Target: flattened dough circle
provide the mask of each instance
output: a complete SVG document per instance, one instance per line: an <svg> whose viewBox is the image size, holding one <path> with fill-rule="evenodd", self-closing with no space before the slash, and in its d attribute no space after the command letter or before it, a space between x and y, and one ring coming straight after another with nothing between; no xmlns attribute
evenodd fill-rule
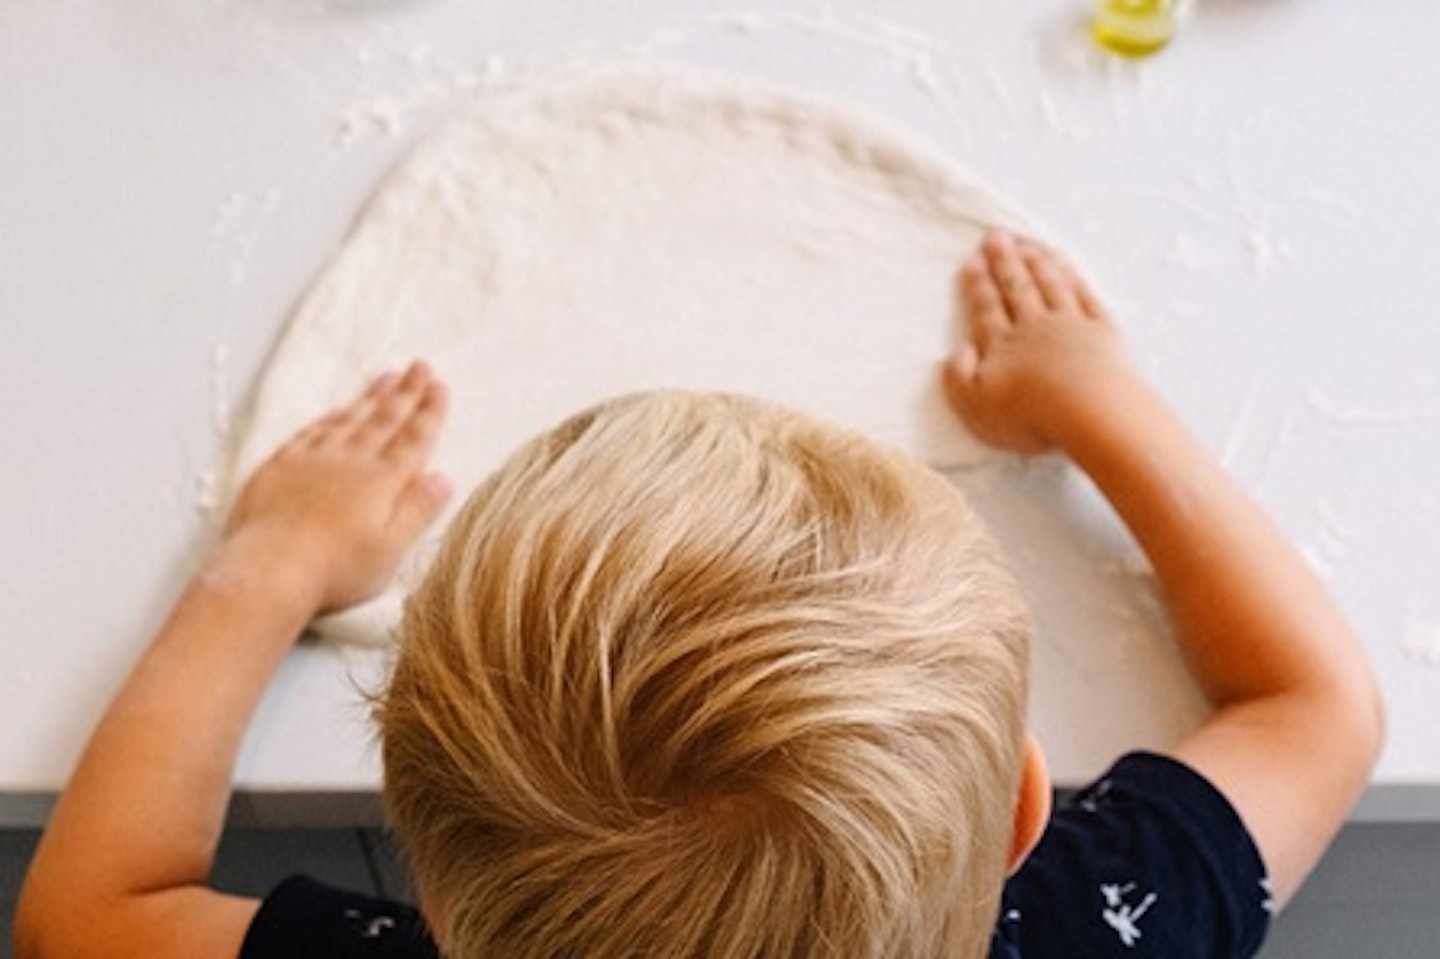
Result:
<svg viewBox="0 0 1440 959"><path fill-rule="evenodd" d="M300 303L266 367L226 478L231 495L249 472L303 423L352 397L375 372L425 357L452 387L452 412L436 456L437 467L468 491L522 441L582 407L617 393L664 387L737 391L762 396L856 427L940 467L970 464L989 455L944 406L937 371L956 330L954 270L990 226L1033 229L1004 203L926 145L848 109L748 83L682 72L627 71L559 74L487 90L463 114L424 141L385 179ZM321 635L356 642L383 643L398 617L398 593L316 624Z"/></svg>

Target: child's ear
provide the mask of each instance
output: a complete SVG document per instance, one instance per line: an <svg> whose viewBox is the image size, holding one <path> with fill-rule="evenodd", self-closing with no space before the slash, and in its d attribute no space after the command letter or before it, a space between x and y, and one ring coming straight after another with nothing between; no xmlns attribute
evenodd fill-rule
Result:
<svg viewBox="0 0 1440 959"><path fill-rule="evenodd" d="M1021 780L1015 816L1015 822L1010 854L1010 874L1017 872L1041 838L1049 821L1052 807L1052 786L1042 748L1032 734L1026 733Z"/></svg>

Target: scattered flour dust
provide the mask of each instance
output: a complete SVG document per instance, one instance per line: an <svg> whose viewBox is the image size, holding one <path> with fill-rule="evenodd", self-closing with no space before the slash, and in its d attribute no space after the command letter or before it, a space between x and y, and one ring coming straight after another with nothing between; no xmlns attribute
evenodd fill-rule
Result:
<svg viewBox="0 0 1440 959"><path fill-rule="evenodd" d="M1405 622L1403 633L1403 648L1406 656L1412 661L1433 667L1440 667L1440 621L1424 619L1412 613Z"/></svg>
<svg viewBox="0 0 1440 959"><path fill-rule="evenodd" d="M675 69L590 67L516 79L479 89L459 117L425 141L384 181L300 303L263 374L254 408L232 454L225 495L295 429L355 394L375 372L425 357L452 386L452 412L435 459L462 491L475 484L523 440L585 406L617 393L654 388L716 389L760 395L853 426L941 467L972 464L989 455L944 407L937 372L957 327L953 273L990 225L1035 232L1035 227L922 142L845 108L742 82ZM318 623L320 633L353 641L382 642L397 615L397 598Z"/></svg>

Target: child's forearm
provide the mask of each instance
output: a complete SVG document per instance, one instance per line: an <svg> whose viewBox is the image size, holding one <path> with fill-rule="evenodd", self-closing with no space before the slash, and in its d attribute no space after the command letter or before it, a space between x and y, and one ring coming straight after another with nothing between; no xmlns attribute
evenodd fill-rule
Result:
<svg viewBox="0 0 1440 959"><path fill-rule="evenodd" d="M257 538L241 535L225 543L186 590L165 627L149 648L97 728L51 820L26 886L27 899L78 910L156 891L206 883L223 824L233 766L247 724L269 679L314 611L314 599L303 590L304 576L287 576L287 557Z"/></svg>
<svg viewBox="0 0 1440 959"><path fill-rule="evenodd" d="M1208 774L1235 804L1266 856L1276 903L1283 906L1321 855L1368 780L1383 737L1382 707L1373 676L1359 643L1338 607L1286 538L1189 433L1148 386L1135 377L1105 388L1114 391L1075 411L1062 446L1114 504L1151 560L1191 671L1217 711L1214 718L1173 749L1177 757Z"/></svg>
<svg viewBox="0 0 1440 959"><path fill-rule="evenodd" d="M1370 669L1341 611L1284 536L1187 430L1151 388L1137 377L1107 386L1113 393L1075 410L1063 444L1066 452L1098 485L1125 520L1149 558L1167 599L1180 639L1198 682L1216 707L1310 687L1372 699Z"/></svg>

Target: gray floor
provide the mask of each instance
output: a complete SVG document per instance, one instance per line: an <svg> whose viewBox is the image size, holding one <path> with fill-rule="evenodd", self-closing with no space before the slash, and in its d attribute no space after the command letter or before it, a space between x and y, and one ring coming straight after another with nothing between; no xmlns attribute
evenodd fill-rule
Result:
<svg viewBox="0 0 1440 959"><path fill-rule="evenodd" d="M1262 959L1314 959L1318 957L1373 957L1379 959L1432 959L1440 954L1440 825L1365 825L1348 827L1303 892L1279 920ZM337 830L264 831L239 829L227 835L219 857L215 884L230 891L259 894L289 873L301 871L332 882L393 897L407 898L405 878L383 835L369 831ZM18 886L37 837L34 832L0 832L0 959L11 959L10 926Z"/></svg>

